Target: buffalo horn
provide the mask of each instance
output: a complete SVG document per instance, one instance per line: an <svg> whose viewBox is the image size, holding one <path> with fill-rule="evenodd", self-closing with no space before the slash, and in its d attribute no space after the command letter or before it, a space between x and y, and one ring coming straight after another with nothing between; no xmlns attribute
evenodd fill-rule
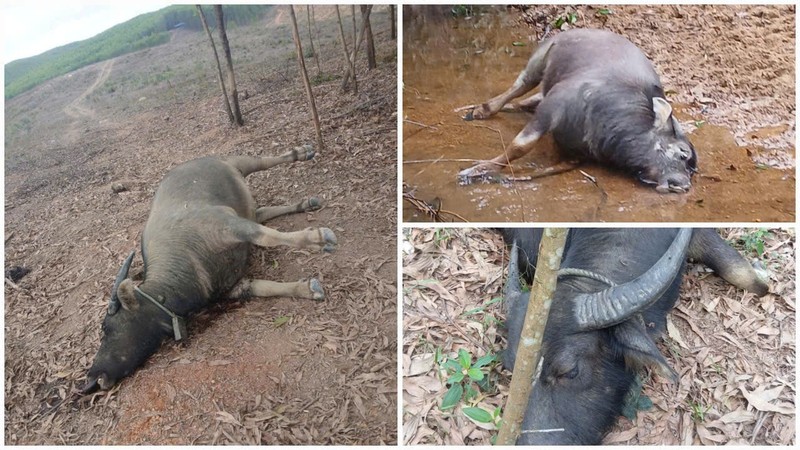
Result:
<svg viewBox="0 0 800 450"><path fill-rule="evenodd" d="M692 230L687 228L681 228L668 249L654 265L644 273L632 281L594 293L586 293L578 295L575 300L575 313L579 329L584 331L609 327L625 321L632 315L648 307L661 297L671 284L678 272L687 255L689 243L692 235Z"/></svg>
<svg viewBox="0 0 800 450"><path fill-rule="evenodd" d="M117 293L120 285L127 277L133 259L135 254L135 250L133 250L124 262L116 278L113 288L111 297L108 308L108 314L111 315L115 314L118 310L120 306L120 300Z"/></svg>

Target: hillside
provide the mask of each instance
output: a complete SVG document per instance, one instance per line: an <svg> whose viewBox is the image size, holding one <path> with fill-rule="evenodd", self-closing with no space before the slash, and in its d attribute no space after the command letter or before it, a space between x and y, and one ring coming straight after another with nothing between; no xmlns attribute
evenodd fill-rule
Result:
<svg viewBox="0 0 800 450"><path fill-rule="evenodd" d="M194 6L188 5L173 5L151 13L143 14L121 24L115 26L91 38L62 46L32 57L13 61L5 65L5 98L10 99L48 80L94 63L143 49L166 43L170 38L169 31L177 27L194 30L202 30L201 22ZM247 25L263 17L271 5L224 5L223 10L226 21L226 27ZM204 12L210 25L215 23L212 7L205 7Z"/></svg>

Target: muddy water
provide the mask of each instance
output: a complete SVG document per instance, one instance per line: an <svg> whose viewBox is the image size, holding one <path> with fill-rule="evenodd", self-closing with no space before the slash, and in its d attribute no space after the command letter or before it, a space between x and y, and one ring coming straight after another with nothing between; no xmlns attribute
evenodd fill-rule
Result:
<svg viewBox="0 0 800 450"><path fill-rule="evenodd" d="M694 177L692 190L686 194L660 194L625 174L592 164L584 164L575 170L537 178L543 171L566 166L550 136L540 140L534 150L513 165L513 177L534 176L533 180L508 183L483 183L459 186L457 172L474 164L468 160L490 159L500 153L523 127L529 116L525 113L500 113L487 121L462 121L463 112L454 112L454 108L482 102L503 91L512 83L535 47L526 28L515 25L507 15L501 14L471 20L457 19L407 30L404 40L403 110L403 177L406 192L472 222L593 221L695 222L760 221L791 222L795 220L795 171L757 167L753 160L761 149L738 147L728 130L704 123L689 135L698 152L700 173ZM403 201L403 213L405 221L427 221L432 220L407 201ZM682 113L680 105L673 105L680 121L703 120ZM512 175L507 168L503 175Z"/></svg>

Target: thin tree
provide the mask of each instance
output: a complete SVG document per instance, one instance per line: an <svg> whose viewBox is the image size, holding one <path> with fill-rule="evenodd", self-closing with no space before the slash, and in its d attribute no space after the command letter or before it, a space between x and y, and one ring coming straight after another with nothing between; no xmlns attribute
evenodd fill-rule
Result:
<svg viewBox="0 0 800 450"><path fill-rule="evenodd" d="M203 27L209 39L217 69L217 77L224 101L224 105L230 122L233 123L234 119L229 100L227 94L218 55L213 38L204 15L201 5L196 5Z"/></svg>
<svg viewBox="0 0 800 450"><path fill-rule="evenodd" d="M342 83L342 89L345 89L352 75L354 82L354 86L356 86L355 78L356 79L355 63L357 54L364 37L367 22L366 20L361 23L361 28L353 48L353 50L350 54L350 64L348 72L346 73ZM368 5L365 11L365 19L368 20L372 6ZM357 92L357 87L354 91Z"/></svg>
<svg viewBox="0 0 800 450"><path fill-rule="evenodd" d="M366 47L368 63L368 69L370 70L376 68L375 48L374 45L373 36L369 19L369 16L365 13L368 8L368 5L360 5L362 20L365 24Z"/></svg>
<svg viewBox="0 0 800 450"><path fill-rule="evenodd" d="M390 18L391 28L391 38L392 40L396 40L396 22L395 9L395 5L389 5Z"/></svg>
<svg viewBox="0 0 800 450"><path fill-rule="evenodd" d="M319 61L319 57L314 48L313 38L312 33L312 20L311 9L313 9L313 5L306 5L307 18L309 37L312 55L315 61L317 69L317 77L319 77L321 73L320 65Z"/></svg>
<svg viewBox="0 0 800 450"><path fill-rule="evenodd" d="M346 40L343 27L342 19L340 14L338 5L335 5L336 10L338 22L340 33L340 37L342 44L346 66L347 75L352 71L353 73L355 72L354 63L350 58ZM354 77L354 92L358 93L357 92L357 83ZM344 83L343 86L344 89Z"/></svg>
<svg viewBox="0 0 800 450"><path fill-rule="evenodd" d="M233 111L235 122L239 126L243 125L243 121L240 109L239 107L238 96L230 48L227 36L225 29L222 5L214 5L218 28L218 30L226 62L229 88L231 94Z"/></svg>
<svg viewBox="0 0 800 450"><path fill-rule="evenodd" d="M320 125L312 89L307 73L305 65L299 31L294 10L292 5L289 5L293 31L293 37L295 44L298 61L300 66L300 70L304 84L316 133L317 143L320 150L324 148L322 138Z"/></svg>
<svg viewBox="0 0 800 450"><path fill-rule="evenodd" d="M356 12L355 8L355 4L350 4L351 8L352 28L352 40L353 38L352 44L354 48L356 44L357 33Z"/></svg>
<svg viewBox="0 0 800 450"><path fill-rule="evenodd" d="M523 417L532 387L531 379L536 384L536 371L540 361L540 351L545 328L557 281L557 275L565 245L568 229L560 228L545 228L540 242L538 262L531 287L528 304L515 361L516 361L506 404L503 410L503 421L496 439L496 445L513 445L520 434Z"/></svg>

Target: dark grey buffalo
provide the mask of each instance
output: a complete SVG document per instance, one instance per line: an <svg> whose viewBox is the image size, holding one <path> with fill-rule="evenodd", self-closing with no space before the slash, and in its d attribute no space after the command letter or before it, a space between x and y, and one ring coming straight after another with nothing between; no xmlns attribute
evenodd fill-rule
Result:
<svg viewBox="0 0 800 450"><path fill-rule="evenodd" d="M302 231L280 232L260 224L279 215L318 209L321 201L313 197L291 205L258 208L245 182L246 175L279 165L313 158L315 152L309 147L299 147L278 157L205 157L181 164L167 173L156 192L150 215L142 236L141 248L144 265L144 280L137 286L127 276L133 253L126 260L117 277L102 328L104 333L100 348L88 373L88 382L83 390L107 389L142 365L168 336L180 340L186 336L184 319L221 297L233 298L287 296L320 300L324 298L323 288L317 279L283 282L243 279L250 246L272 247L281 245L333 252L337 244L335 234L329 228L308 228Z"/></svg>
<svg viewBox="0 0 800 450"><path fill-rule="evenodd" d="M622 36L604 30L577 29L567 31L541 43L511 88L476 108L467 118L486 119L497 113L511 100L520 96L541 84L541 91L522 101L515 108L536 113L503 154L461 172L464 177L479 176L498 169L529 152L536 141L547 132L551 132L560 149L573 157L598 161L632 173L645 183L654 185L658 192L686 192L691 186L691 178L697 167L697 157L693 147L674 118L659 78L647 57L633 44Z"/></svg>
<svg viewBox="0 0 800 450"><path fill-rule="evenodd" d="M674 381L677 377L657 348L655 341L665 328L667 315L677 302L686 258L690 257L707 265L728 282L762 296L768 292L767 284L748 262L720 238L713 229L629 229L573 229L569 232L543 342L541 373L530 395L518 444L598 444L621 413L626 395L631 389L638 371L646 366ZM509 346L504 355L504 366L513 370L529 294L520 288L520 275L531 280L536 265L541 229L505 229L503 233L507 243L513 247L505 295Z"/></svg>

